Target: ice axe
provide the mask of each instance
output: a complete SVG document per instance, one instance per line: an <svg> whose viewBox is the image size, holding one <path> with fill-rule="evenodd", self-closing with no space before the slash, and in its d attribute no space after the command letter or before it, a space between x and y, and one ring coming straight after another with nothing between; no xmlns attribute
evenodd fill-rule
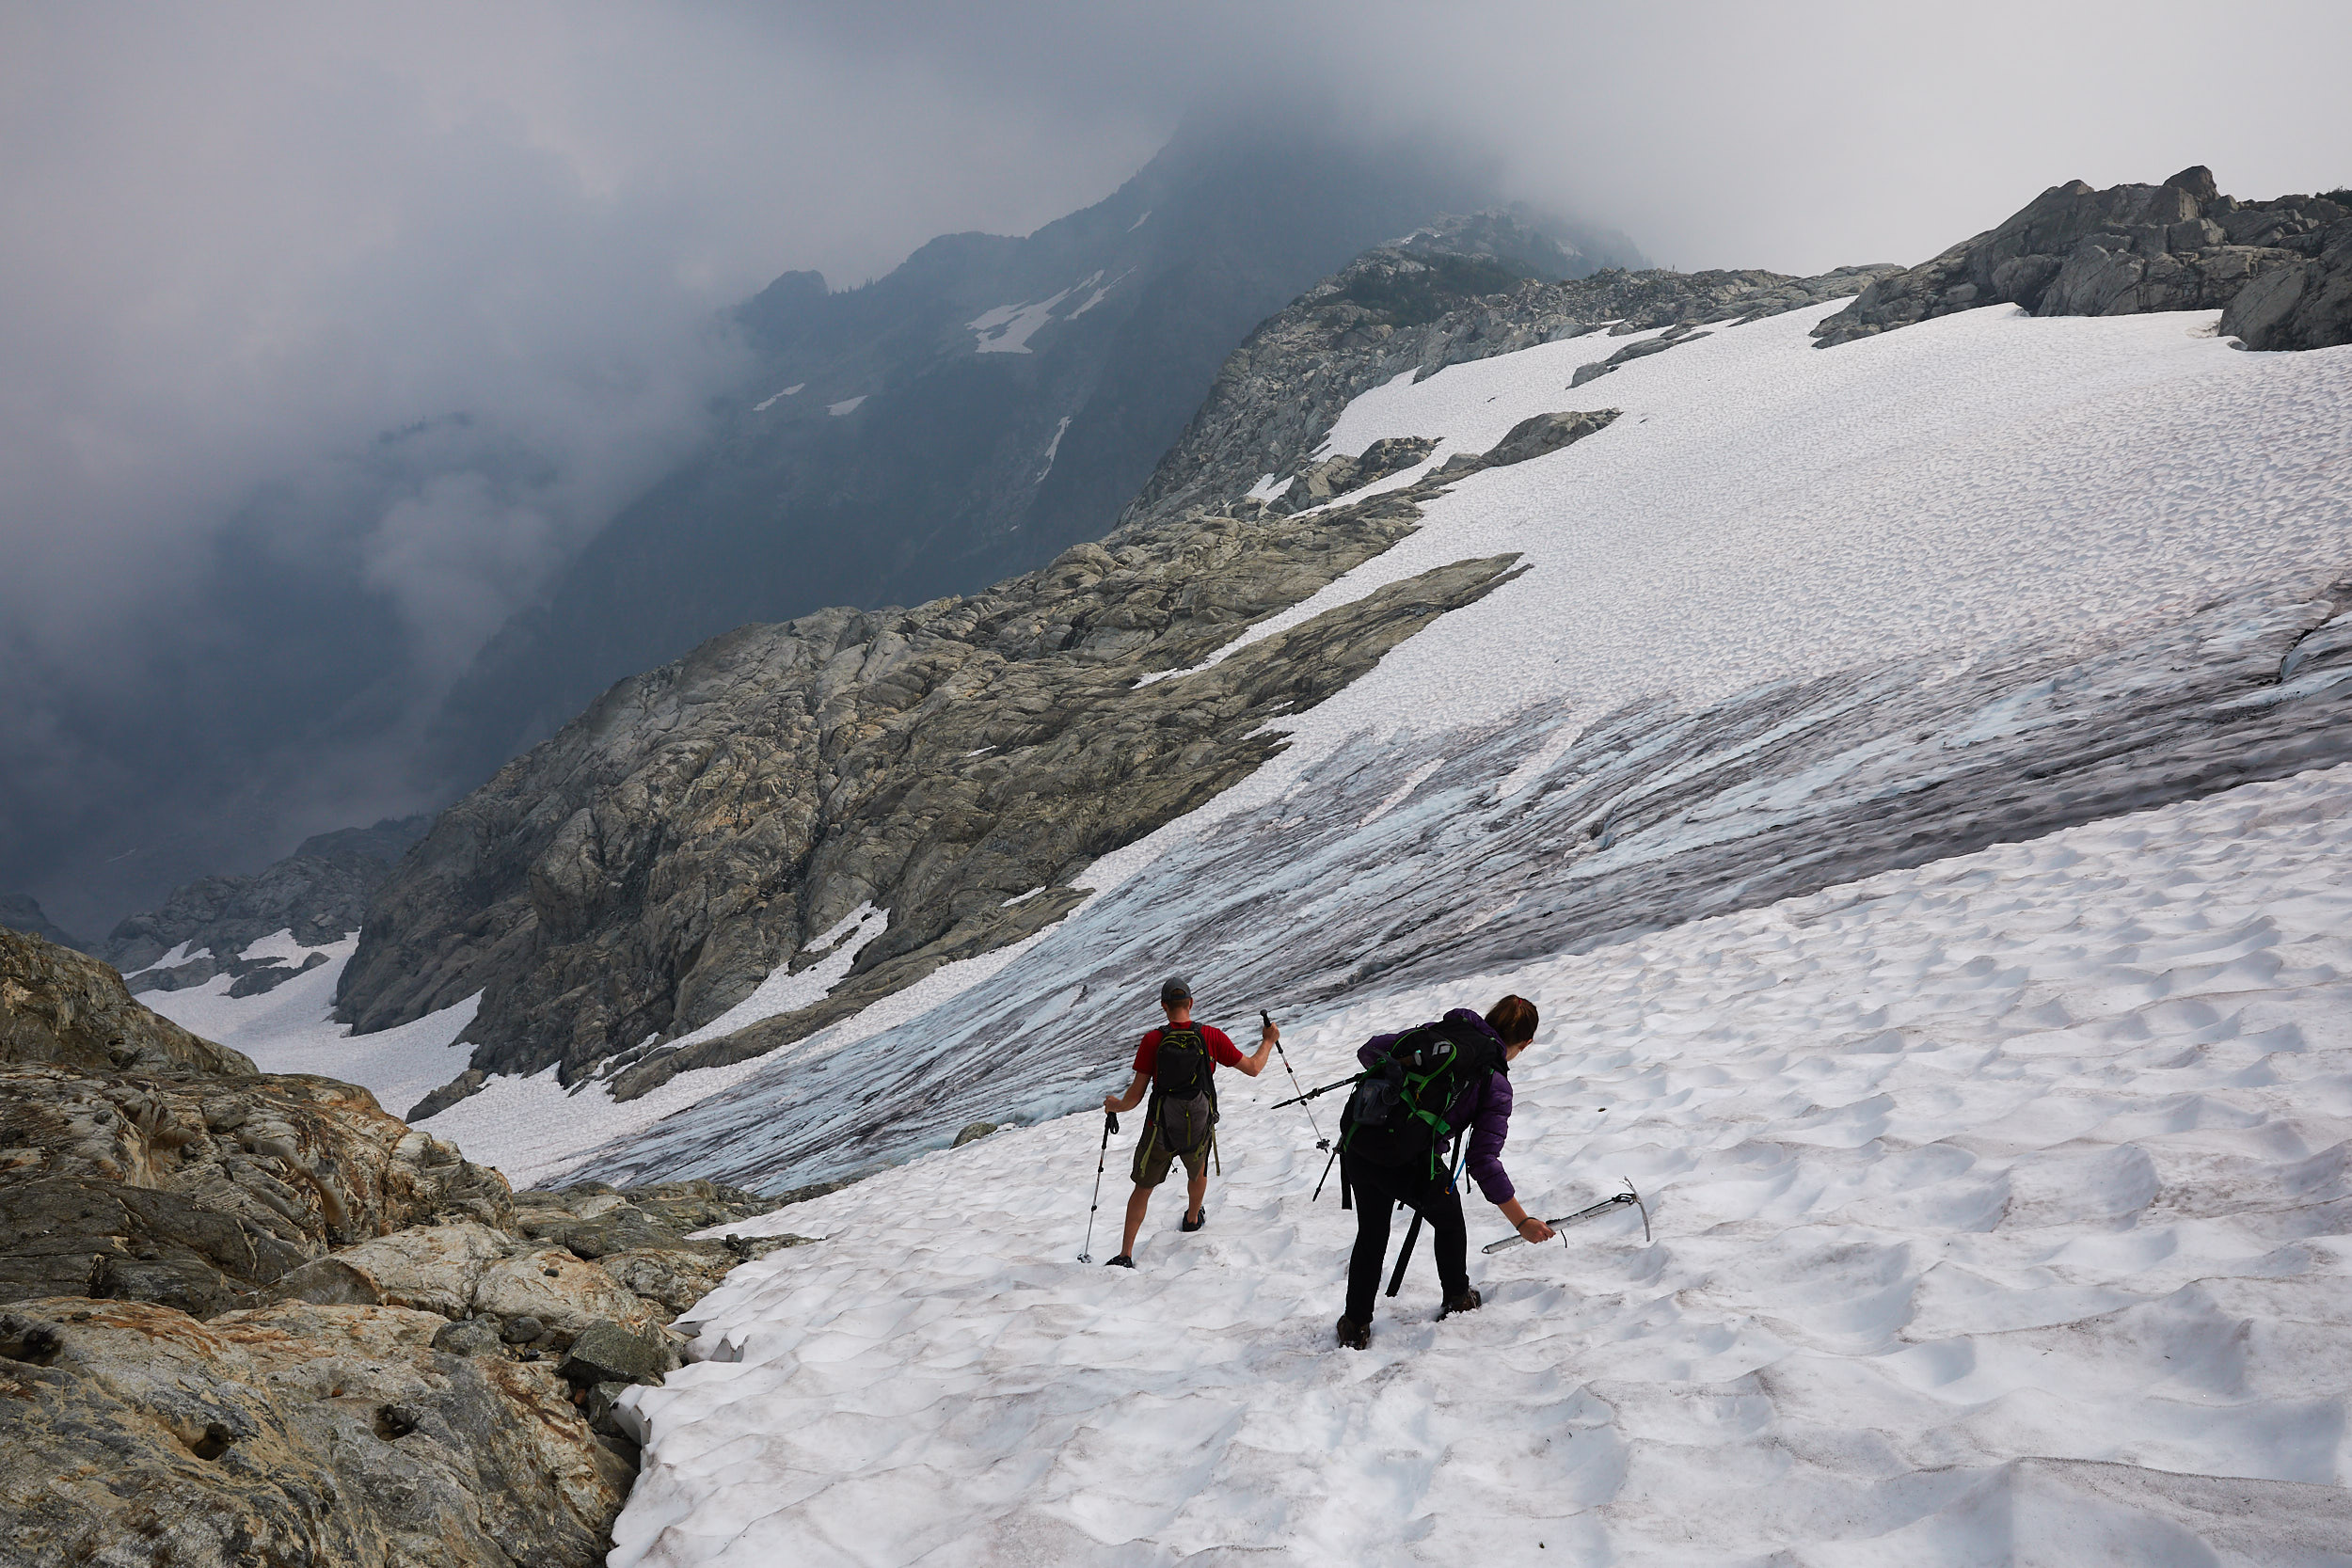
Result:
<svg viewBox="0 0 2352 1568"><path fill-rule="evenodd" d="M1105 1123L1098 1163L1097 1176L1090 1203L1089 1217L1084 1247L1077 1259L1082 1263L1091 1264L1093 1260L1090 1255L1091 1230L1099 1205L1100 1185L1106 1162L1108 1139L1119 1130L1117 1115L1105 1112Z"/></svg>
<svg viewBox="0 0 2352 1568"><path fill-rule="evenodd" d="M1555 1219L1548 1219L1543 1223L1555 1229L1587 1219L1622 1205L1632 1204L1640 1211L1644 1224L1645 1243L1651 1240L1651 1227L1645 1202L1630 1181L1626 1180L1626 1190L1573 1213ZM1515 1235L1482 1247L1482 1253L1492 1254L1524 1243L1525 1237Z"/></svg>

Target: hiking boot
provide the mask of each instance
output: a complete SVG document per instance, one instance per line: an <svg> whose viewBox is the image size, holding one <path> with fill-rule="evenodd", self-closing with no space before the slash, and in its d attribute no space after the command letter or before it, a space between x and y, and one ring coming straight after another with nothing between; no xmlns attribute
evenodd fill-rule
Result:
<svg viewBox="0 0 2352 1568"><path fill-rule="evenodd" d="M1113 1266L1121 1267L1133 1270L1136 1266L1131 1256L1127 1254L1120 1254L1107 1260L1105 1266Z"/></svg>
<svg viewBox="0 0 2352 1568"><path fill-rule="evenodd" d="M1341 1347L1360 1350L1368 1349L1370 1338L1370 1323L1359 1323L1343 1315L1336 1323L1336 1340Z"/></svg>
<svg viewBox="0 0 2352 1568"><path fill-rule="evenodd" d="M1481 1292L1474 1289L1467 1289L1459 1293L1446 1298L1440 1313L1441 1317L1478 1309L1482 1304Z"/></svg>
<svg viewBox="0 0 2352 1568"><path fill-rule="evenodd" d="M1180 1229L1186 1233L1199 1231L1205 1225L1205 1204L1197 1215L1187 1215L1181 1222Z"/></svg>

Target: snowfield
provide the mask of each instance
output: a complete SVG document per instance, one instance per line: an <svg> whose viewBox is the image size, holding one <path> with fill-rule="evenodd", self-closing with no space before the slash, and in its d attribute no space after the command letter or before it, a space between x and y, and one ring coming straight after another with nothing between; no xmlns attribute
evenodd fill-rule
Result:
<svg viewBox="0 0 2352 1568"><path fill-rule="evenodd" d="M2342 1233L2352 1208L2352 768L2337 768L1885 875L1602 949L1357 1006L1290 1034L1290 1057L1310 1083L1342 1074L1362 1037L1513 989L1539 1002L1545 1027L1513 1074L1519 1100L1505 1161L1531 1208L1565 1213L1632 1179L1650 1199L1655 1243L1620 1210L1546 1245L1470 1258L1485 1309L1440 1323L1425 1249L1361 1354L1331 1347L1352 1225L1331 1193L1309 1201L1322 1161L1280 1076L1224 1076L1223 1166L1201 1234L1176 1233L1180 1198L1160 1195L1130 1273L1077 1263L1103 1118L1086 1112L933 1154L749 1227L827 1238L742 1267L688 1316L698 1363L631 1397L647 1466L617 1528L613 1565L1337 1562L1951 1564L2342 1563L2352 1549L2352 1245ZM1114 1143L1093 1254L1112 1251L1134 1123ZM1203 992L1204 1015L1239 1032L1248 1001ZM1473 1196L1472 1243L1507 1233Z"/></svg>
<svg viewBox="0 0 2352 1568"><path fill-rule="evenodd" d="M358 942L356 934L318 950L295 945L289 928L255 942L235 957L255 959L277 956L299 965L313 950L326 954L329 961L256 996L230 998L231 975L220 974L200 986L177 991L140 993L141 1003L192 1032L246 1053L263 1072L315 1073L368 1087L384 1108L397 1116L465 1069L472 1048L453 1043L474 1016L478 996L397 1028L357 1037L331 1017L335 987Z"/></svg>

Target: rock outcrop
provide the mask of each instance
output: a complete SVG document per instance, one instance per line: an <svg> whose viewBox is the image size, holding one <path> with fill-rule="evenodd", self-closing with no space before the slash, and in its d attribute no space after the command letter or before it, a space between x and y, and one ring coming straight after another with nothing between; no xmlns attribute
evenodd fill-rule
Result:
<svg viewBox="0 0 2352 1568"><path fill-rule="evenodd" d="M2352 192L2244 203L2219 193L2209 170L2197 166L2157 185L2127 184L2098 191L2078 180L2053 187L2002 224L1947 249L1929 261L1875 281L1848 308L1814 328L1823 347L1963 310L2009 303L2039 316L2117 315L2172 310L2224 309L2220 330L2252 349L2310 349L2352 341Z"/></svg>
<svg viewBox="0 0 2352 1568"><path fill-rule="evenodd" d="M246 959L241 956L255 942L285 929L298 946L314 949L339 942L359 927L369 897L389 877L393 865L430 825L422 816L314 836L255 877L207 877L175 890L157 911L131 915L117 926L103 947L103 956L131 978L134 991L183 990L228 974L235 977L232 995L255 995L327 960L314 951L298 962L283 956ZM183 958L168 967L156 967L163 958L184 947Z"/></svg>
<svg viewBox="0 0 2352 1568"><path fill-rule="evenodd" d="M0 1314L0 1401L11 1461L0 1469L0 1559L28 1568L114 1562L167 1565L332 1563L358 1568L479 1568L599 1563L635 1470L629 1458L593 1436L555 1363L456 1354L434 1347L439 1316L394 1307L280 1304L199 1321L163 1306L64 1297L18 1302Z"/></svg>
<svg viewBox="0 0 2352 1568"><path fill-rule="evenodd" d="M133 1561L167 1568L242 1562L492 1567L599 1562L636 1468L636 1447L614 1413L630 1383L657 1382L678 1363L669 1323L739 1262L799 1239L690 1241L684 1232L768 1212L781 1203L697 1180L627 1192L596 1185L515 1196L499 1175L385 1113L362 1088L308 1075L259 1075L246 1059L153 1017L108 966L26 936L0 930L0 1561L33 1564Z"/></svg>
<svg viewBox="0 0 2352 1568"><path fill-rule="evenodd" d="M240 1053L200 1038L135 1002L119 974L109 965L34 935L0 927L0 1062L101 1070L157 1072L180 1068L204 1072L254 1072L254 1065Z"/></svg>

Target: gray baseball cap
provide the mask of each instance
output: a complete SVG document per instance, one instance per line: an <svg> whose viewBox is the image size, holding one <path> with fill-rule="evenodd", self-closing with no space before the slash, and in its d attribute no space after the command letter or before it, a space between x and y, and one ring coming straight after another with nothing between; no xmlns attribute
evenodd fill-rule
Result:
<svg viewBox="0 0 2352 1568"><path fill-rule="evenodd" d="M1179 975L1170 977L1165 981L1161 989L1161 1002L1165 1006L1192 1000L1192 991L1187 979Z"/></svg>

